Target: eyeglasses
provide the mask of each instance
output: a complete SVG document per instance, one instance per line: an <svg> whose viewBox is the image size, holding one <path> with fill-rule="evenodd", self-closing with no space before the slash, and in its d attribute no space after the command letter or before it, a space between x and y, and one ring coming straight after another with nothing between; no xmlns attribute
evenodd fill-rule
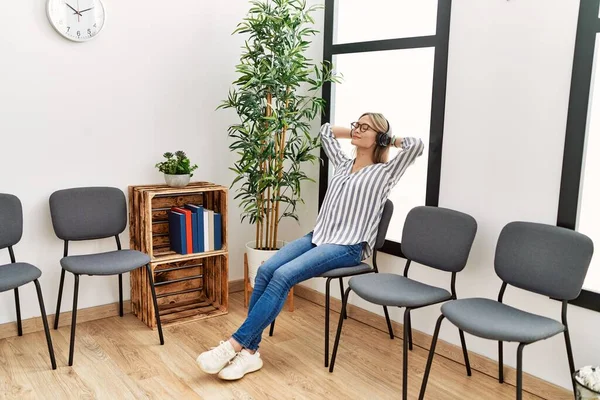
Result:
<svg viewBox="0 0 600 400"><path fill-rule="evenodd" d="M376 132L378 131L376 130L368 124L366 123L353 122L349 125L351 125L352 130L358 130L362 133L363 133L370 129Z"/></svg>

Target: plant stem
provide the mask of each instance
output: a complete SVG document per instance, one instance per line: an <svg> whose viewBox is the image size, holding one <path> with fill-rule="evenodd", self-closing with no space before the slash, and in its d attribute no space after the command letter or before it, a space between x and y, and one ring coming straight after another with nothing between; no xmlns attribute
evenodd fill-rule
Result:
<svg viewBox="0 0 600 400"><path fill-rule="evenodd" d="M261 226L260 217L256 222L256 240L255 247L256 249L260 249L260 241L261 237L260 232ZM257 195L257 200L258 206L260 209L261 205L261 200ZM261 196L262 198L262 193Z"/></svg>
<svg viewBox="0 0 600 400"><path fill-rule="evenodd" d="M285 144L285 140L287 128L287 125L284 125L280 137L281 141L279 147L280 151L277 157L278 159L278 182L281 182L283 174L283 167ZM279 221L278 217L279 213L279 209L280 201L276 201L275 212L273 217L274 229L273 240L276 246ZM288 86L286 92L286 97L285 110L287 110L289 103L289 95L291 91L291 87ZM276 198L279 198L281 193L281 187L282 186L278 185Z"/></svg>
<svg viewBox="0 0 600 400"><path fill-rule="evenodd" d="M267 200L267 206L265 214L266 214L266 223L267 227L266 232L266 245L267 249L272 250L272 243L270 239L270 233L272 232L271 228L270 219L270 214L271 214L270 210L273 206L271 195L271 188L269 185L268 189ZM269 117L272 115L272 95L270 91L267 94L266 116ZM268 162L269 176L272 170L272 160L269 156Z"/></svg>

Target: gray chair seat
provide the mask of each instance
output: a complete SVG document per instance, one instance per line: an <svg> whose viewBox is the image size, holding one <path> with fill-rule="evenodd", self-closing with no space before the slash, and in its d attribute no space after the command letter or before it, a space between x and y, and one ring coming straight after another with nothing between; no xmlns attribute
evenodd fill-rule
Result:
<svg viewBox="0 0 600 400"><path fill-rule="evenodd" d="M10 290L16 288L33 281L41 276L41 271L36 267L30 264L18 262L20 263L13 263L0 266L0 292Z"/></svg>
<svg viewBox="0 0 600 400"><path fill-rule="evenodd" d="M362 298L372 303L380 305L403 307L413 308L433 304L442 301L450 299L451 295L447 290L415 281L400 275L385 273L378 273L354 277L350 279L349 284L352 290Z"/></svg>
<svg viewBox="0 0 600 400"><path fill-rule="evenodd" d="M102 253L83 255L69 256L62 258L60 262L62 267L66 270L75 274L90 275L114 275L124 273L146 265L150 262L150 258L147 254L134 250L120 250Z"/></svg>
<svg viewBox="0 0 600 400"><path fill-rule="evenodd" d="M333 269L324 273L320 275L320 277L329 278L337 278L350 276L367 272L373 270L373 269L370 265L365 263L360 264L355 266L349 267L345 267Z"/></svg>
<svg viewBox="0 0 600 400"><path fill-rule="evenodd" d="M456 300L445 304L441 307L442 314L460 329L479 337L501 341L525 343L531 343L551 337L564 331L564 326L559 322L552 319L523 311L491 299L481 298L472 298Z"/></svg>

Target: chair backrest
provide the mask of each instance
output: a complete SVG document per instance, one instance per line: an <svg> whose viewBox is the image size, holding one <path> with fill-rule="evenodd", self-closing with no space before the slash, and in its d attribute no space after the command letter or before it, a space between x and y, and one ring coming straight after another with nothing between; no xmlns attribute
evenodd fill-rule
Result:
<svg viewBox="0 0 600 400"><path fill-rule="evenodd" d="M22 206L20 201L15 195L0 193L0 249L15 245L19 242L22 236L23 226L23 219Z"/></svg>
<svg viewBox="0 0 600 400"><path fill-rule="evenodd" d="M412 209L408 214L404 225L401 246L402 251L408 259L430 267L449 272L459 272L465 267L477 230L476 220L470 215L446 208L425 206L420 206Z"/></svg>
<svg viewBox="0 0 600 400"><path fill-rule="evenodd" d="M528 222L511 222L504 227L500 234L497 244L495 258L495 270L498 276L505 282L516 287L561 300L571 300L579 296L593 253L593 241L585 235L568 229L550 225Z"/></svg>
<svg viewBox="0 0 600 400"><path fill-rule="evenodd" d="M381 248L384 244L387 232L393 213L394 206L392 200L386 200L383 211L382 216L378 228L377 236L375 244L375 249L377 250Z"/></svg>
<svg viewBox="0 0 600 400"><path fill-rule="evenodd" d="M82 240L97 239L115 236L124 231L127 221L127 213L126 200L123 192L119 188L105 187L84 187L60 190L53 193L49 199L52 222L55 233L62 240Z"/></svg>

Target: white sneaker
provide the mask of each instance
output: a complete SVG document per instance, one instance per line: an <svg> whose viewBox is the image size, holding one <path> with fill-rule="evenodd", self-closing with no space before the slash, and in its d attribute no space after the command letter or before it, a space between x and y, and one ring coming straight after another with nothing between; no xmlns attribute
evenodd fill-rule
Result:
<svg viewBox="0 0 600 400"><path fill-rule="evenodd" d="M219 346L204 352L199 355L196 360L202 370L209 374L215 374L222 370L228 363L231 360L237 355L233 347L229 341L221 341Z"/></svg>
<svg viewBox="0 0 600 400"><path fill-rule="evenodd" d="M247 373L255 372L262 368L263 362L258 351L253 354L244 349L231 361L230 361L228 366L224 368L219 372L218 377L224 380L235 380L240 379Z"/></svg>

